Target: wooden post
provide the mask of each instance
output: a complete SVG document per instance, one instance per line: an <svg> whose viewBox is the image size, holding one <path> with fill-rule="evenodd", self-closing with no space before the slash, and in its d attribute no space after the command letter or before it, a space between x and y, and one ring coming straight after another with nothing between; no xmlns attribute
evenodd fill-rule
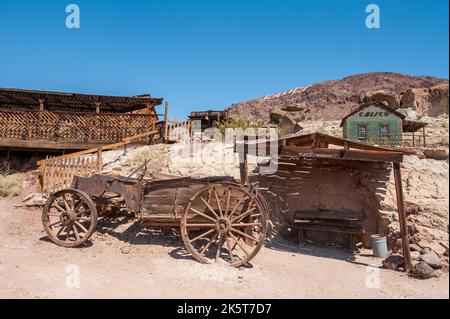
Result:
<svg viewBox="0 0 450 319"><path fill-rule="evenodd" d="M240 176L241 184L248 187L249 183L248 164L248 136L244 136L244 141L243 139L244 147L243 146L244 150L243 149L244 154L243 163L240 163Z"/></svg>
<svg viewBox="0 0 450 319"><path fill-rule="evenodd" d="M409 244L409 238L405 210L404 205L404 201L401 176L400 163L395 161L393 164L395 185L398 211L402 241L402 248L403 254L405 261L405 269L407 273L412 269L412 265Z"/></svg>
<svg viewBox="0 0 450 319"><path fill-rule="evenodd" d="M165 103L164 124L165 122L164 133L164 141L167 142L168 136L168 115L169 103L167 100Z"/></svg>
<svg viewBox="0 0 450 319"><path fill-rule="evenodd" d="M102 157L102 147L100 147L102 146L98 147L97 152L97 169L98 173L101 173L102 171L103 166Z"/></svg>
<svg viewBox="0 0 450 319"><path fill-rule="evenodd" d="M101 112L100 111L101 102L95 102L96 110L96 112L97 114Z"/></svg>
<svg viewBox="0 0 450 319"><path fill-rule="evenodd" d="M39 105L40 111L44 111L44 105L45 99L41 98L39 98L38 101L39 101Z"/></svg>
<svg viewBox="0 0 450 319"><path fill-rule="evenodd" d="M415 147L415 133L413 130L412 135L412 146Z"/></svg>
<svg viewBox="0 0 450 319"><path fill-rule="evenodd" d="M423 147L426 147L426 142L425 131L425 127L422 128L423 140Z"/></svg>

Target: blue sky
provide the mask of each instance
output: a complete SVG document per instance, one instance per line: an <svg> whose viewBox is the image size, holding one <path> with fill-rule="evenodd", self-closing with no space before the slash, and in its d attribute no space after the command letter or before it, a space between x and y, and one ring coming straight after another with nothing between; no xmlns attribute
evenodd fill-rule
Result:
<svg viewBox="0 0 450 319"><path fill-rule="evenodd" d="M448 0L419 1L339 0L159 0L155 1L57 0L49 1L1 0L0 5L0 87L7 87L119 95L132 95L149 93L156 97L163 97L171 102L171 116L182 120L192 110L222 109L233 103L325 80L341 78L350 74L377 71L388 71L448 78L449 60L448 41ZM81 28L69 30L65 25L65 7L71 3L79 4L81 12ZM381 29L367 29L365 6L374 2L381 8Z"/></svg>

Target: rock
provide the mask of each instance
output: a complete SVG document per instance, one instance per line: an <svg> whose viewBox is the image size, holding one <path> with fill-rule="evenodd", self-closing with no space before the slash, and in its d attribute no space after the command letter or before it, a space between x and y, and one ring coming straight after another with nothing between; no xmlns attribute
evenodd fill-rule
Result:
<svg viewBox="0 0 450 319"><path fill-rule="evenodd" d="M444 255L448 257L449 255L449 247L448 243L446 243L442 241L439 243L445 250Z"/></svg>
<svg viewBox="0 0 450 319"><path fill-rule="evenodd" d="M47 199L44 195L37 193L32 193L23 198L23 201L27 207L37 207L44 206L47 200Z"/></svg>
<svg viewBox="0 0 450 319"><path fill-rule="evenodd" d="M131 251L130 247L126 246L125 247L121 247L120 250L122 254L129 254Z"/></svg>
<svg viewBox="0 0 450 319"><path fill-rule="evenodd" d="M402 256L398 255L392 255L383 260L382 262L383 266L388 269L395 270L404 265L404 259Z"/></svg>
<svg viewBox="0 0 450 319"><path fill-rule="evenodd" d="M440 270L436 270L435 272L434 270L434 276L437 278L441 278L444 274L444 272Z"/></svg>
<svg viewBox="0 0 450 319"><path fill-rule="evenodd" d="M418 251L420 255L420 251L423 249L421 247L416 244L410 244L410 251L414 252Z"/></svg>
<svg viewBox="0 0 450 319"><path fill-rule="evenodd" d="M421 260L419 259L421 255L419 251L412 251L410 254L410 255L413 261L414 260Z"/></svg>
<svg viewBox="0 0 450 319"><path fill-rule="evenodd" d="M413 277L421 279L429 279L435 276L435 272L426 262L422 261L413 266L413 268L410 273Z"/></svg>
<svg viewBox="0 0 450 319"><path fill-rule="evenodd" d="M411 108L417 111L417 114L420 116L428 115L429 116L436 116L444 113L448 114L449 108L449 88L448 84L442 84L438 85L425 88L413 88L406 91L403 95L401 101L401 108Z"/></svg>
<svg viewBox="0 0 450 319"><path fill-rule="evenodd" d="M400 107L400 103L399 98L397 94L393 92L389 92L385 90L379 90L377 91L373 91L365 93L361 100L364 102L380 102L385 104L391 108L395 110L399 108Z"/></svg>
<svg viewBox="0 0 450 319"><path fill-rule="evenodd" d="M449 153L448 149L428 148L422 150L425 157L425 158L429 158L437 160L445 160L449 158Z"/></svg>
<svg viewBox="0 0 450 319"><path fill-rule="evenodd" d="M420 256L420 260L425 262L434 269L441 269L443 264L439 257L434 251L431 251L427 253Z"/></svg>

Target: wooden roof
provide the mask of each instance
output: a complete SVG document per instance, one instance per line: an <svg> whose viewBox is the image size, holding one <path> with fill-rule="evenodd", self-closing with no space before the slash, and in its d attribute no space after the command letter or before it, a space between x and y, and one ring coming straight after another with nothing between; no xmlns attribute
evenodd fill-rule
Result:
<svg viewBox="0 0 450 319"><path fill-rule="evenodd" d="M403 120L403 122L402 126L403 132L415 132L422 128L426 127L428 124L429 123L406 120Z"/></svg>
<svg viewBox="0 0 450 319"><path fill-rule="evenodd" d="M405 152L394 149L378 147L328 135L316 132L317 133L285 138L278 140L278 157L285 159L305 158L318 159L353 160L358 161L391 162L402 162ZM266 151L270 151L270 145L271 141L266 141ZM250 140L247 144L253 143Z"/></svg>
<svg viewBox="0 0 450 319"><path fill-rule="evenodd" d="M217 117L221 118L225 118L228 117L228 112L226 111L217 111L209 110L207 111L203 111L191 112L189 116L190 119L217 119Z"/></svg>
<svg viewBox="0 0 450 319"><path fill-rule="evenodd" d="M369 101L371 102L366 102L362 104L356 109L352 112L344 117L341 122L341 128L344 124L346 119L351 116L370 106L374 105L380 107L389 112L394 114L399 117L403 120L405 119L405 115L391 108L385 104L381 102L377 101Z"/></svg>
<svg viewBox="0 0 450 319"><path fill-rule="evenodd" d="M117 112L122 113L129 112L144 108L148 106L153 107L162 103L162 98L153 98L148 94L128 97L124 96L114 96L72 93L28 90L4 88L0 88L0 108L17 108L34 109L39 108L40 100L44 100L44 106L46 110L63 110L78 111L95 112L96 108L96 103L100 103L101 112Z"/></svg>

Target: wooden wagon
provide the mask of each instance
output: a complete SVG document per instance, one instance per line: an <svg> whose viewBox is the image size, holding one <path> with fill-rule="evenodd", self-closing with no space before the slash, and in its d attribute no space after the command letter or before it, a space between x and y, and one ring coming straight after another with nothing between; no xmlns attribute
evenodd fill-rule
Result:
<svg viewBox="0 0 450 319"><path fill-rule="evenodd" d="M119 198L118 203L137 218L147 227L158 229L170 227L179 229L186 249L201 263L224 262L236 267L246 264L258 253L264 242L269 226L268 207L266 202L259 192L256 185L244 186L227 177L201 178L181 178L147 181L129 178L96 175L88 178L74 177L72 188L59 191L50 196L43 210L42 220L45 231L53 242L64 247L77 247L87 242L95 231L99 217L105 216L101 204L112 198Z"/></svg>

